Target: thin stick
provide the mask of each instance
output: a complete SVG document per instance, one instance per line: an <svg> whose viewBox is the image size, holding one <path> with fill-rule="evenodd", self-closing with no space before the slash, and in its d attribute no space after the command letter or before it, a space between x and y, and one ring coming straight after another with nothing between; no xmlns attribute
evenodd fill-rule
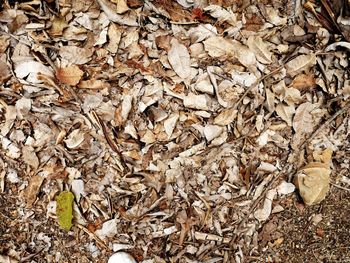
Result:
<svg viewBox="0 0 350 263"><path fill-rule="evenodd" d="M332 183L330 184L337 188L348 191L350 192L350 189L348 188L343 187L339 185Z"/></svg>

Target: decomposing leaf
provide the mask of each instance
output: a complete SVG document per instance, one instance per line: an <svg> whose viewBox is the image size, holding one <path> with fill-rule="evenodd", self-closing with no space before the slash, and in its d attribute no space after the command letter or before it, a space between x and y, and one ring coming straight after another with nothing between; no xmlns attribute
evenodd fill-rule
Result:
<svg viewBox="0 0 350 263"><path fill-rule="evenodd" d="M187 49L184 45L179 43L178 40L174 39L171 42L171 47L168 53L168 58L169 62L174 70L178 76L184 79L185 79L190 76L191 72L190 61L190 57L189 53Z"/></svg>
<svg viewBox="0 0 350 263"><path fill-rule="evenodd" d="M118 50L122 34L122 32L114 23L110 23L108 30L108 35L109 41L107 45L107 49L112 53L116 53Z"/></svg>
<svg viewBox="0 0 350 263"><path fill-rule="evenodd" d="M295 178L294 182L298 190L306 205L311 205L319 203L325 198L329 190L331 169L330 168L331 161L329 155L333 154L330 149L326 149L323 153L325 156L321 162L312 162L308 164L299 170Z"/></svg>
<svg viewBox="0 0 350 263"><path fill-rule="evenodd" d="M316 55L313 53L311 53L307 55L300 55L297 57L288 62L285 66L286 69L288 74L292 76L294 76L300 73L309 69L313 66L316 65Z"/></svg>
<svg viewBox="0 0 350 263"><path fill-rule="evenodd" d="M73 212L73 206L74 196L72 192L68 191L63 191L58 195L56 199L57 203L56 213L58 218L60 227L65 230L68 231L70 230L72 226Z"/></svg>
<svg viewBox="0 0 350 263"><path fill-rule="evenodd" d="M56 76L57 78L61 83L70 85L74 86L78 84L80 80L84 73L77 65L73 65L63 68L57 68L56 71Z"/></svg>

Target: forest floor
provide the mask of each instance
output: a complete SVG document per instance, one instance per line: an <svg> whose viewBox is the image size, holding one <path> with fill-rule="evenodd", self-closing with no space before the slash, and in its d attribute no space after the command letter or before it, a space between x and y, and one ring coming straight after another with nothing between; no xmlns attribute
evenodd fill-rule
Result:
<svg viewBox="0 0 350 263"><path fill-rule="evenodd" d="M291 262L350 262L350 102L349 54L350 50L350 1L224 0L84 0L34 0L30 1L4 1L0 17L0 262L107 262L110 256L117 251L126 251L138 262L206 262ZM63 202L62 196L67 193L75 198Z"/></svg>

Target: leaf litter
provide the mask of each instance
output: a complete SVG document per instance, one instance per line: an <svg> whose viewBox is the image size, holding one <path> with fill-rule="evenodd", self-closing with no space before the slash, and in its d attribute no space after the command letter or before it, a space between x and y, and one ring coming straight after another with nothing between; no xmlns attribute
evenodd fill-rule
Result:
<svg viewBox="0 0 350 263"><path fill-rule="evenodd" d="M349 162L348 156L349 110L349 23L348 3L330 4L325 1L295 5L281 1L259 1L253 4L234 1L204 1L125 0L71 1L18 3L13 6L5 3L0 14L0 93L1 133L0 218L1 242L7 245L0 249L0 258L12 262L25 259L53 261L103 262L125 256L131 262L242 262L257 260L285 262L288 255L274 254L274 249L284 246L286 237L277 230L284 214L293 200L302 208L298 193L306 205L316 205L332 195L332 186L347 190Z"/></svg>

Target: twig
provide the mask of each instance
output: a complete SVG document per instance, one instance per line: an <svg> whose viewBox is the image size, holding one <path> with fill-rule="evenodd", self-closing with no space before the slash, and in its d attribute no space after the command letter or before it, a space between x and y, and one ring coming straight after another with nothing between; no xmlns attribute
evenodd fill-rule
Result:
<svg viewBox="0 0 350 263"><path fill-rule="evenodd" d="M200 23L197 21L183 22L170 21L171 24L182 25L195 25Z"/></svg>
<svg viewBox="0 0 350 263"><path fill-rule="evenodd" d="M329 183L332 185L337 188L348 191L350 192L350 189L345 187L343 187L339 185L333 183Z"/></svg>

